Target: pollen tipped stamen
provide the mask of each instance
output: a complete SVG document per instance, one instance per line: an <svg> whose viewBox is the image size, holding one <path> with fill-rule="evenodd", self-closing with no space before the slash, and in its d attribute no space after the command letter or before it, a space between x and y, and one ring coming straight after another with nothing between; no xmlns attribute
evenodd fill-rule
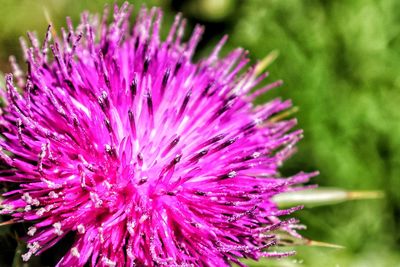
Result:
<svg viewBox="0 0 400 267"><path fill-rule="evenodd" d="M130 85L130 90L132 97L132 99L135 99L137 92L137 84L138 82L136 78L134 79L133 79Z"/></svg>
<svg viewBox="0 0 400 267"><path fill-rule="evenodd" d="M186 109L190 99L191 93L192 95L192 90L189 90L189 91L186 95L180 108L179 111L177 119L178 121L181 118Z"/></svg>
<svg viewBox="0 0 400 267"><path fill-rule="evenodd" d="M116 159L117 157L117 153L116 148L108 144L106 144L104 150L105 148L105 153L112 158Z"/></svg>
<svg viewBox="0 0 400 267"><path fill-rule="evenodd" d="M237 174L237 172L235 171L230 171L229 173L223 174L218 176L217 179L218 180L223 180L231 178L234 178Z"/></svg>
<svg viewBox="0 0 400 267"><path fill-rule="evenodd" d="M152 119L154 113L153 108L153 103L152 98L150 93L147 93L146 98L147 106L149 115Z"/></svg>
<svg viewBox="0 0 400 267"><path fill-rule="evenodd" d="M139 166L143 166L143 155L141 152L137 154L137 159Z"/></svg>
<svg viewBox="0 0 400 267"><path fill-rule="evenodd" d="M171 70L170 68L167 68L165 71L162 81L161 92L163 96L166 87L168 83L169 78Z"/></svg>
<svg viewBox="0 0 400 267"><path fill-rule="evenodd" d="M179 135L178 137L174 138L168 146L162 153L161 156L164 157L179 143L180 139Z"/></svg>
<svg viewBox="0 0 400 267"><path fill-rule="evenodd" d="M238 138L236 137L234 138L232 138L222 143L213 149L212 152L217 152L228 147L236 142Z"/></svg>
<svg viewBox="0 0 400 267"><path fill-rule="evenodd" d="M226 134L219 134L215 136L203 143L196 147L196 150L198 150L206 147L216 143L225 138L226 136Z"/></svg>
<svg viewBox="0 0 400 267"><path fill-rule="evenodd" d="M137 132L135 118L133 112L130 110L128 110L128 115L129 123L133 138L137 139Z"/></svg>
<svg viewBox="0 0 400 267"><path fill-rule="evenodd" d="M174 71L173 76L177 76L178 73L182 66L183 62L183 57L181 56L175 66L175 67Z"/></svg>
<svg viewBox="0 0 400 267"><path fill-rule="evenodd" d="M108 118L105 118L104 121L104 123L109 133L111 134L113 133L113 129L110 122Z"/></svg>
<svg viewBox="0 0 400 267"><path fill-rule="evenodd" d="M189 162L193 163L198 161L200 159L206 155L207 155L208 151L208 150L205 149L205 150L200 151L199 153L190 159L189 158Z"/></svg>
<svg viewBox="0 0 400 267"><path fill-rule="evenodd" d="M147 74L151 59L149 58L151 57L146 57L143 65L143 75Z"/></svg>

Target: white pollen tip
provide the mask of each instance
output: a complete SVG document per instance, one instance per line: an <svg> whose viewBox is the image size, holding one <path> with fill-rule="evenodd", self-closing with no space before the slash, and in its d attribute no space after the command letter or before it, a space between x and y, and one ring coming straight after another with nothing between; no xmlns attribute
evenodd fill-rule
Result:
<svg viewBox="0 0 400 267"><path fill-rule="evenodd" d="M31 226L33 227L29 227L28 230L27 234L30 236L32 236L36 233L37 229L38 228Z"/></svg>
<svg viewBox="0 0 400 267"><path fill-rule="evenodd" d="M36 215L41 217L41 215L42 217L45 211L46 213L46 209L44 208L39 208L41 209L37 210Z"/></svg>
<svg viewBox="0 0 400 267"><path fill-rule="evenodd" d="M116 262L113 261L104 256L102 259L102 263L103 262L105 266L110 267L114 267L116 266Z"/></svg>
<svg viewBox="0 0 400 267"><path fill-rule="evenodd" d="M235 171L231 171L231 173L230 171L228 175L230 179L231 178L232 178L236 176L237 174L237 172Z"/></svg>
<svg viewBox="0 0 400 267"><path fill-rule="evenodd" d="M128 222L127 225L127 229L130 234L133 235L135 230L136 222L134 221L130 222Z"/></svg>
<svg viewBox="0 0 400 267"><path fill-rule="evenodd" d="M85 233L85 228L83 224L79 224L77 227L77 229L78 233L83 234Z"/></svg>
<svg viewBox="0 0 400 267"><path fill-rule="evenodd" d="M141 224L148 219L148 216L144 214L144 215L141 216L139 220L140 225Z"/></svg>
<svg viewBox="0 0 400 267"><path fill-rule="evenodd" d="M21 258L22 256L23 261L27 262L31 257L32 255L32 253L28 251L27 253L23 254L22 254Z"/></svg>
<svg viewBox="0 0 400 267"><path fill-rule="evenodd" d="M37 199L32 199L32 203L30 203L34 206L39 206L40 205L40 201Z"/></svg>
<svg viewBox="0 0 400 267"><path fill-rule="evenodd" d="M74 257L79 258L80 256L80 254L77 247L72 247L71 250L71 255Z"/></svg>
<svg viewBox="0 0 400 267"><path fill-rule="evenodd" d="M49 197L53 199L60 197L58 195L58 194L53 191L52 190L49 194Z"/></svg>
<svg viewBox="0 0 400 267"><path fill-rule="evenodd" d="M64 233L63 232L61 229L61 223L59 222L57 222L53 224L54 229L54 233L58 235L59 236L60 236Z"/></svg>
<svg viewBox="0 0 400 267"><path fill-rule="evenodd" d="M28 194L27 192L23 194L21 198L28 204L31 204L33 199L32 198L29 194L29 192Z"/></svg>

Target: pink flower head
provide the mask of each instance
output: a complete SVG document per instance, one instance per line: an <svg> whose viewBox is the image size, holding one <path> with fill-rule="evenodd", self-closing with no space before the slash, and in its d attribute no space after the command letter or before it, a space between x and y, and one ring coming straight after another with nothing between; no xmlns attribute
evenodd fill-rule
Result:
<svg viewBox="0 0 400 267"><path fill-rule="evenodd" d="M159 9L141 10L133 26L129 22L132 7L125 3L120 9L116 5L112 23L107 25L107 11L101 20L84 12L79 26L75 30L69 19L60 36L52 36L49 28L42 46L34 35L29 36L32 47L23 46L28 69L24 75L13 60L15 86L12 75L6 75L6 105L0 116L2 160L8 167L0 172L0 181L15 185L4 196L2 213L11 215L14 221L31 223L27 233L28 250L23 256L24 261L53 246L69 233L75 234L74 242L65 256L59 260L58 266L83 266L87 263L95 266L229 266L234 263L244 266L239 260L244 257L257 260L262 257L283 256L290 254L275 252L272 247L278 242L272 231L278 229L294 233L295 221L278 219L298 208L279 210L271 197L293 189L292 185L307 181L312 174L301 173L289 178L281 177L277 168L293 151L293 146L301 137L301 130L290 131L297 121L276 119L276 115L291 106L291 102L277 99L256 107L251 101L260 93L277 85L269 85L255 93L250 91L267 75L259 76L255 67L242 71L249 61L242 49L235 50L222 59L217 56L226 38L220 42L209 57L194 63L192 57L203 30L198 26L187 43L182 42L185 21L178 15L165 41L160 40L159 31L162 15Z"/></svg>

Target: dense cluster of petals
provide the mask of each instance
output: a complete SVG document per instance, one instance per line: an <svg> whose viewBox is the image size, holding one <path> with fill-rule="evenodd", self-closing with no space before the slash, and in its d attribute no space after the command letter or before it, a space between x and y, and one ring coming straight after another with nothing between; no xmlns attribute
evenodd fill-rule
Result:
<svg viewBox="0 0 400 267"><path fill-rule="evenodd" d="M273 247L278 241L273 232L277 229L295 234L296 221L279 219L297 209L279 210L271 198L277 194L294 189L293 185L306 182L312 174L300 173L289 178L281 177L278 171L279 166L293 151L293 146L301 137L301 130L292 130L296 123L295 119L281 120L276 117L291 106L291 102L277 99L256 107L252 102L257 95L278 85L274 83L258 90L253 90L266 76L258 76L255 66L245 70L248 60L242 48L235 50L223 58L217 57L226 37L220 42L210 56L194 64L192 57L203 29L197 26L188 42L182 42L185 22L178 14L164 42L160 38L161 10L142 8L133 26L130 22L131 6L125 4L120 8L114 7L112 23L107 24L108 12L101 17L83 13L80 24L76 29L68 19L66 28L57 36L49 29L42 45L33 34L29 34L30 47L23 42L23 49L28 68L25 74L12 59L14 75L7 75L4 102L0 118L0 155L5 167L0 172L0 181L8 183L10 190L4 194L1 213L12 216L13 220L30 224L27 234L28 249L23 256L24 261L50 248L70 233L74 233L74 241L66 255L60 259L58 266L83 266L87 263L95 266L229 266L233 263L241 265L240 259L282 256L289 254L276 252Z"/></svg>

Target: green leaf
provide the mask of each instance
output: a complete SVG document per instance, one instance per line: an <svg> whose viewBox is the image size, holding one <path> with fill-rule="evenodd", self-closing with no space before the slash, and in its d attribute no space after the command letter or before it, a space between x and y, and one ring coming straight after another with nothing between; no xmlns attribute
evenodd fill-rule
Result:
<svg viewBox="0 0 400 267"><path fill-rule="evenodd" d="M286 207L299 205L303 205L306 207L311 207L325 205L330 205L352 200L369 199L377 199L385 197L383 191L347 191L343 189L335 188L318 188L316 189L305 190L299 191L289 192L280 194L274 197L274 201L278 204L279 207Z"/></svg>

